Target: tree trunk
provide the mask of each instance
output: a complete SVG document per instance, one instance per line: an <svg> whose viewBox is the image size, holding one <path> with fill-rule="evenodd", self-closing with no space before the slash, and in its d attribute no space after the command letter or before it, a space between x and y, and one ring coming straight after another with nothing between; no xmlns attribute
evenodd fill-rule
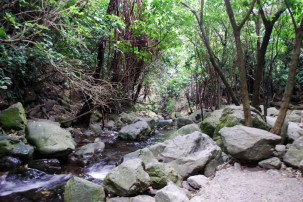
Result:
<svg viewBox="0 0 303 202"><path fill-rule="evenodd" d="M244 112L245 124L246 126L251 127L252 125L252 121L251 117L249 99L247 83L245 65L242 48L240 36L242 28L252 11L253 8L256 1L257 0L253 0L250 6L250 8L243 20L241 21L240 25L237 25L235 20L233 11L229 0L225 0L226 7L227 9L227 13L229 17L231 24L233 28L233 31L236 44L237 53L240 70L240 78L241 88L243 107Z"/></svg>
<svg viewBox="0 0 303 202"><path fill-rule="evenodd" d="M281 131L288 108L291 98L293 90L295 83L296 70L298 66L298 64L300 53L300 48L302 43L303 37L303 17L301 20L300 27L296 30L296 34L295 39L293 52L292 52L287 83L286 85L284 94L282 100L281 108L280 108L278 116L274 126L271 130L272 133L280 135Z"/></svg>

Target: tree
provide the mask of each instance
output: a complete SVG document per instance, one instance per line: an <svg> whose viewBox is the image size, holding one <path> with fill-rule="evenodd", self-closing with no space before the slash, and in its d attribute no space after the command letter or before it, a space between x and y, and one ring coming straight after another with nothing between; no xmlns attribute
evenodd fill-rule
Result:
<svg viewBox="0 0 303 202"><path fill-rule="evenodd" d="M281 133L281 129L283 125L289 105L293 91L293 90L295 83L296 70L297 70L299 58L301 51L300 49L302 44L303 36L303 18L302 16L301 21L299 27L297 27L296 22L292 14L292 13L287 4L287 1L285 1L288 8L289 12L291 15L295 32L294 48L292 52L290 64L288 77L287 82L282 100L281 108L280 108L278 116L273 128L271 130L272 133L280 135L279 134Z"/></svg>
<svg viewBox="0 0 303 202"><path fill-rule="evenodd" d="M194 15L198 23L200 31L201 32L199 36L200 36L206 47L209 55L210 61L216 71L220 77L233 101L236 105L240 105L240 103L236 97L233 91L224 75L224 72L221 70L224 64L222 61L220 65L216 62L216 58L214 52L211 47L210 44L209 38L206 33L204 28L203 21L203 14L204 4L204 0L201 0L201 4L200 17L198 15L197 11L194 9L190 8L187 4L183 3L180 3L183 5L191 11Z"/></svg>
<svg viewBox="0 0 303 202"><path fill-rule="evenodd" d="M275 23L279 18L281 14L285 11L284 7L280 8L271 18L266 17L265 13L261 4L260 0L256 0L259 6L259 11L265 28L265 32L263 38L261 47L259 43L257 45L257 66L255 70L254 83L253 91L252 106L253 106L261 111L260 106L259 108L260 102L260 97L259 99L260 92L260 88L264 70L265 66L265 58L266 52L271 36L272 31Z"/></svg>
<svg viewBox="0 0 303 202"><path fill-rule="evenodd" d="M250 127L252 126L252 122L250 110L250 106L249 99L247 83L246 75L245 64L241 42L240 35L241 37L241 30L252 11L254 7L256 0L253 0L251 4L249 9L244 18L239 25L237 25L231 5L229 0L225 0L226 7L227 11L233 30L233 32L236 44L237 54L240 70L240 75L241 89L243 106L245 122L245 125Z"/></svg>

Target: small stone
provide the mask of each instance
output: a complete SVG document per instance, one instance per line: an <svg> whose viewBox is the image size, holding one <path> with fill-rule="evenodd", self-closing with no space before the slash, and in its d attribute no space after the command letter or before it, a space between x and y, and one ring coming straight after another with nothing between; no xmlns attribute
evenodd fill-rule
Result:
<svg viewBox="0 0 303 202"><path fill-rule="evenodd" d="M276 151L281 152L285 152L286 150L286 146L284 145L276 145L275 148Z"/></svg>
<svg viewBox="0 0 303 202"><path fill-rule="evenodd" d="M192 176L187 179L188 183L193 187L197 189L203 188L208 182L208 178L203 175L195 175L197 176Z"/></svg>
<svg viewBox="0 0 303 202"><path fill-rule="evenodd" d="M279 171L274 169L271 169L265 172L267 173L274 176L280 176L280 175Z"/></svg>
<svg viewBox="0 0 303 202"><path fill-rule="evenodd" d="M237 170L241 171L242 169L241 168L241 164L237 162L234 163L234 168Z"/></svg>
<svg viewBox="0 0 303 202"><path fill-rule="evenodd" d="M262 168L271 169L280 169L281 167L281 162L279 158L275 157L269 159L267 159L259 162L258 165L262 167Z"/></svg>

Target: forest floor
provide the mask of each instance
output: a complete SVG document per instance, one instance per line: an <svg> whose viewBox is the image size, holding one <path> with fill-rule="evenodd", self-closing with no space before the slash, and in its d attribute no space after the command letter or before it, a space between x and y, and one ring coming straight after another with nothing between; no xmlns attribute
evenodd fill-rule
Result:
<svg viewBox="0 0 303 202"><path fill-rule="evenodd" d="M259 170L245 169L241 170L233 167L221 170L216 173L216 175L191 201L210 201L223 202L230 201L245 202L249 201L260 202L303 202L303 180L302 176L297 176L290 170L278 171L280 170Z"/></svg>

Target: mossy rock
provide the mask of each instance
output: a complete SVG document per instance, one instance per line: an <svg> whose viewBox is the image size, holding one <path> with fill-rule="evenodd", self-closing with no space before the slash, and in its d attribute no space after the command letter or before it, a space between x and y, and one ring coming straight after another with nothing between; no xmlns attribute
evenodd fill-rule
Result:
<svg viewBox="0 0 303 202"><path fill-rule="evenodd" d="M65 190L64 197L64 201L67 202L76 202L74 201L81 202L90 202L105 201L105 193L103 187L81 178L77 177L72 177L67 183Z"/></svg>
<svg viewBox="0 0 303 202"><path fill-rule="evenodd" d="M210 136L211 137L213 137L213 135L218 123L223 111L224 110L216 110L213 112L206 118L200 123L200 128L202 132Z"/></svg>
<svg viewBox="0 0 303 202"><path fill-rule="evenodd" d="M27 121L24 109L21 103L19 102L15 104L10 106L9 108L2 111L1 110L0 117L0 122L3 128L8 129L12 129L19 130L24 129L27 124Z"/></svg>

